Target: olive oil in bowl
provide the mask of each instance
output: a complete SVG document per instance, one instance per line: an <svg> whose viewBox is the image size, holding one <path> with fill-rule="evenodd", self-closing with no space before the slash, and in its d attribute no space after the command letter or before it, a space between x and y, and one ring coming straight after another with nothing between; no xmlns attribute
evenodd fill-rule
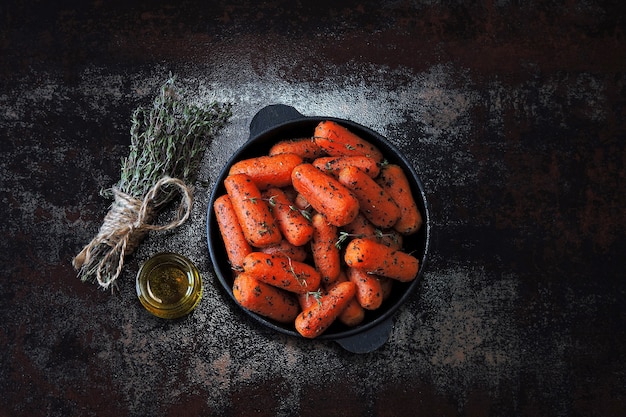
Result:
<svg viewBox="0 0 626 417"><path fill-rule="evenodd" d="M170 319L181 317L191 312L198 304L202 295L202 282L200 274L194 264L183 256L173 253L160 253L151 258L143 264L138 273L136 283L137 294L142 305L151 313L158 317Z"/></svg>

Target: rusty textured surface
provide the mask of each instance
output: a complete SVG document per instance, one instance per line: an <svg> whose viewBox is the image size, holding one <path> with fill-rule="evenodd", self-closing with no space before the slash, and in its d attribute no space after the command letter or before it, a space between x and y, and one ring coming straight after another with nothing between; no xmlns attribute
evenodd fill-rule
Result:
<svg viewBox="0 0 626 417"><path fill-rule="evenodd" d="M624 262L626 207L626 51L624 7L617 1L530 2L498 1L469 6L461 2L413 1L316 2L296 7L290 1L128 2L46 2L33 0L0 5L0 190L2 195L0 309L0 416L163 416L186 415L266 416L327 415L358 416L450 415L599 416L622 415L626 398ZM379 131L409 156L425 185L432 208L433 230L431 257L418 292L398 312L389 342L371 354L353 355L333 342L302 341L278 335L252 322L230 303L214 280L204 237L206 206L211 183L232 152L247 139L249 119L261 108L274 103L290 104L305 114L348 118ZM69 261L98 230L110 201L98 194L118 180L120 159L127 154L131 110L150 102L155 92L171 72L199 104L214 99L234 102L233 121L210 146L203 162L191 220L173 232L151 235L129 261L114 295L78 281ZM136 299L133 278L142 262L161 249L182 252L197 264L207 283L205 296L192 316L167 323L149 316Z"/></svg>

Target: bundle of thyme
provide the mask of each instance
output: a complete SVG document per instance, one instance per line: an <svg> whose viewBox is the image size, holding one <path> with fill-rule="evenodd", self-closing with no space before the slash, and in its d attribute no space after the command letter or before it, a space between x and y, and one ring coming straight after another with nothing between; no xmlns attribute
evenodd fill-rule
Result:
<svg viewBox="0 0 626 417"><path fill-rule="evenodd" d="M120 274L125 256L132 253L150 230L166 230L179 226L189 217L192 200L191 184L196 180L198 168L207 146L227 122L231 115L231 104L214 102L204 108L186 103L174 86L175 78L171 76L163 85L150 108L138 107L132 116L130 153L122 162L120 182L103 193L115 198L96 237L72 260L82 281L95 280L104 288L108 288ZM180 194L182 196L176 218L166 225L155 225L151 223L159 212Z"/></svg>

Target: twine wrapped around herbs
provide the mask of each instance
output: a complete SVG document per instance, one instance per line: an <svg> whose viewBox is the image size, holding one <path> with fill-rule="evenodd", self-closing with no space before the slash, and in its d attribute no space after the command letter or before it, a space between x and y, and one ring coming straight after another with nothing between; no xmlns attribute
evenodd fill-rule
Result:
<svg viewBox="0 0 626 417"><path fill-rule="evenodd" d="M80 269L87 265L93 264L92 258L98 260L95 270L96 281L104 288L108 288L121 272L124 262L124 256L133 252L151 229L156 231L172 229L184 223L189 218L192 202L192 190L180 180L169 177L162 177L142 200L135 198L116 189L113 189L115 199L97 235L73 260L74 267ZM154 202L162 188L171 185L177 185L183 197L175 219L164 225L156 225L150 224L155 215Z"/></svg>
<svg viewBox="0 0 626 417"><path fill-rule="evenodd" d="M214 103L203 108L184 103L174 89L174 78L170 78L162 87L151 109L138 108L133 114L132 120L130 153L123 161L120 182L105 193L112 196L114 200L97 234L72 261L82 281L94 280L103 288L108 288L118 277L122 270L125 256L133 252L150 231L168 230L180 226L189 218L193 199L190 183L195 181L198 167L207 146L227 122L231 114L231 105ZM182 196L175 218L165 225L152 224L159 211L178 196Z"/></svg>

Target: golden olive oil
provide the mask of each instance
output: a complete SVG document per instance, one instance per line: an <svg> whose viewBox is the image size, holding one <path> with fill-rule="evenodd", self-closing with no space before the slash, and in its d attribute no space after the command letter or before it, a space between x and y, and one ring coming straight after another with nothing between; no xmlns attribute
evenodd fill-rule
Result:
<svg viewBox="0 0 626 417"><path fill-rule="evenodd" d="M202 283L200 275L196 267L186 258L180 255L172 253L160 253L145 262L138 273L136 285L137 294L142 305L150 312L156 316L163 318L176 318L184 316L193 310L201 299L202 291Z"/></svg>

